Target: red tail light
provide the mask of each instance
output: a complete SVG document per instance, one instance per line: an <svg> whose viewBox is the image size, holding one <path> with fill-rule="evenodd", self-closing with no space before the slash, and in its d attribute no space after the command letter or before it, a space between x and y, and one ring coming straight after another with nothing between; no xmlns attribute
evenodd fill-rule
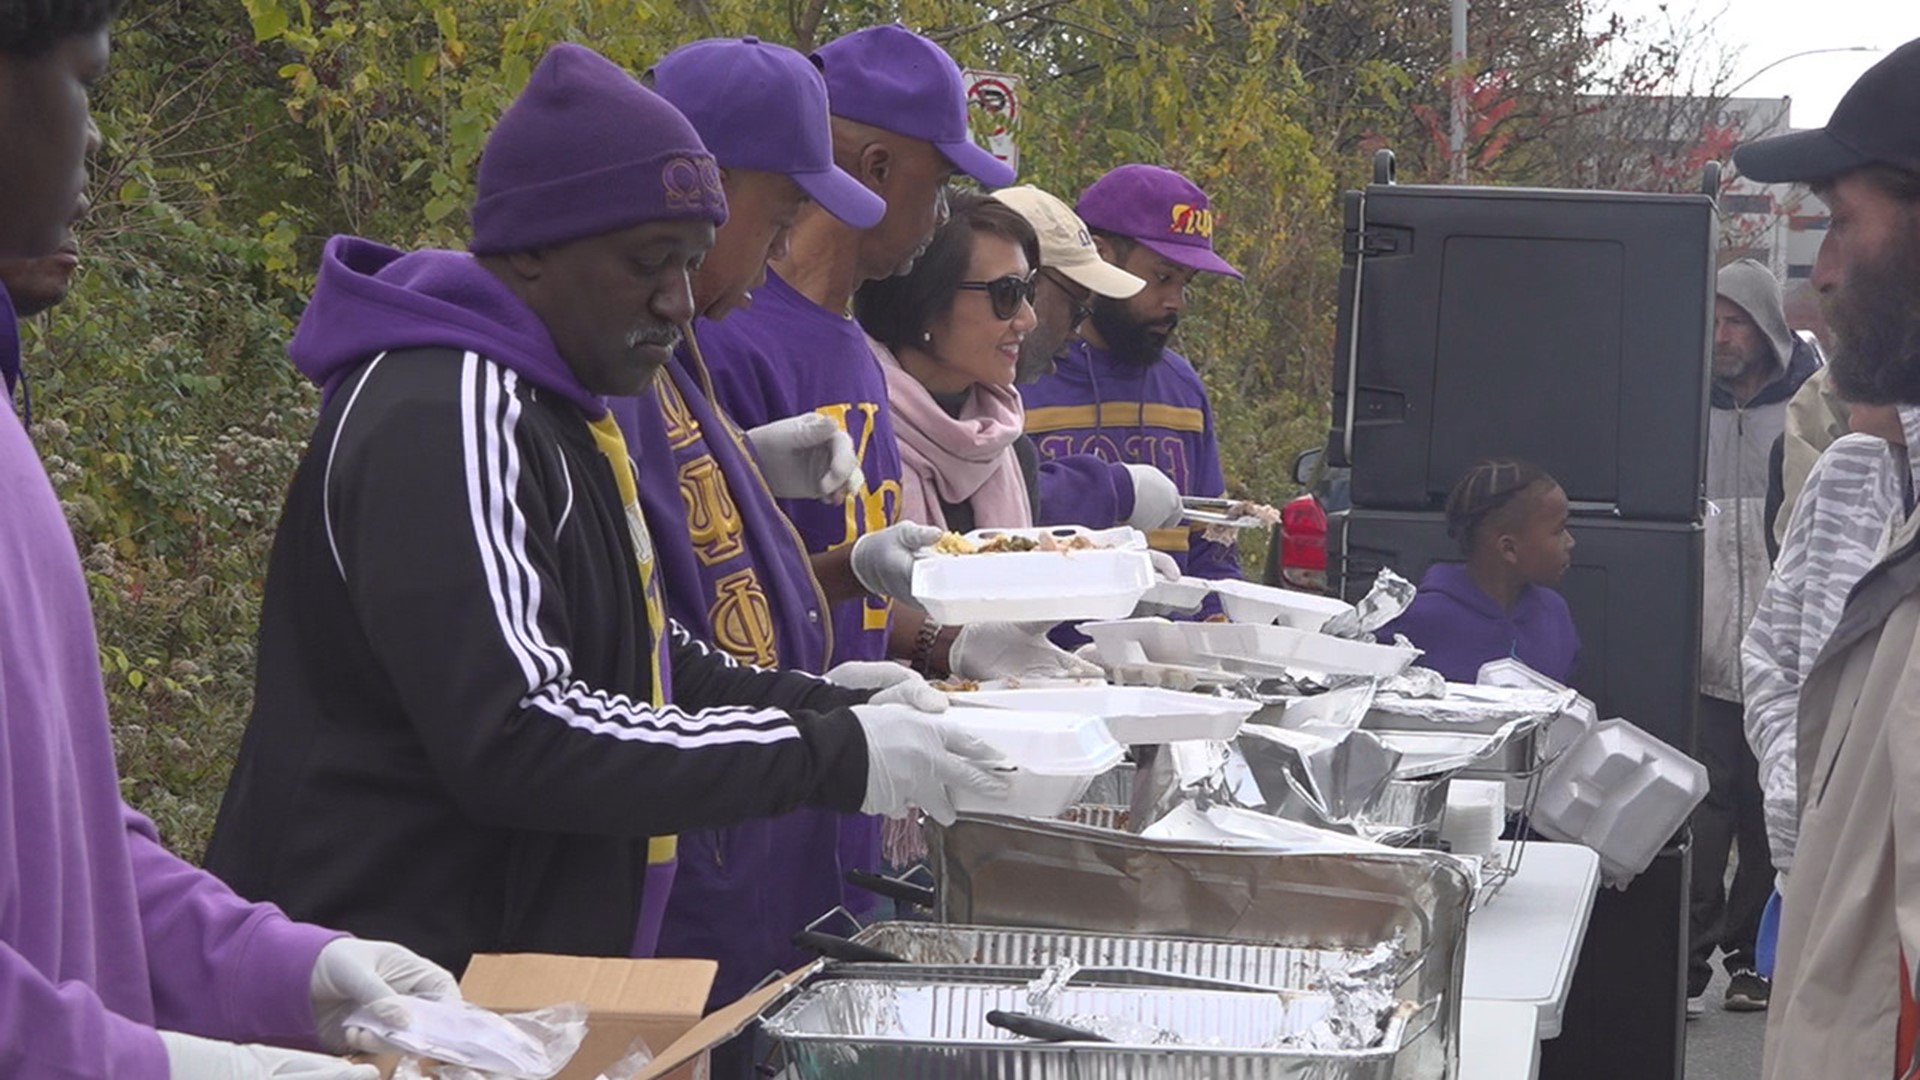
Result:
<svg viewBox="0 0 1920 1080"><path fill-rule="evenodd" d="M1286 503L1281 512L1281 576L1286 584L1294 588L1323 593L1326 589L1328 518L1313 495L1302 495Z"/></svg>

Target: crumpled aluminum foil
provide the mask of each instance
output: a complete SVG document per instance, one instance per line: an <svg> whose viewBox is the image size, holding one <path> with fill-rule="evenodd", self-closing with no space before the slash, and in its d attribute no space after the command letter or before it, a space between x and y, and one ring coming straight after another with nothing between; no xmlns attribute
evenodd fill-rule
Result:
<svg viewBox="0 0 1920 1080"><path fill-rule="evenodd" d="M1357 604L1352 612L1344 612L1329 620L1322 628L1323 633L1351 640L1373 643L1375 632L1400 616L1413 601L1416 590L1415 585L1384 567L1379 572L1369 593Z"/></svg>
<svg viewBox="0 0 1920 1080"><path fill-rule="evenodd" d="M1395 775L1400 755L1382 745L1372 733L1356 729L1319 731L1249 726L1243 727L1235 745L1267 800L1259 809L1279 816L1321 825L1352 825ZM1291 801L1304 802L1303 813L1288 813Z"/></svg>
<svg viewBox="0 0 1920 1080"><path fill-rule="evenodd" d="M1403 936L1377 943L1364 958L1344 972L1331 972L1319 987L1331 996L1333 1003L1328 1015L1285 1045L1314 1050L1348 1050L1373 1048L1384 1041L1396 1016L1404 1020L1407 1003L1402 1002L1393 988L1406 961L1406 944Z"/></svg>

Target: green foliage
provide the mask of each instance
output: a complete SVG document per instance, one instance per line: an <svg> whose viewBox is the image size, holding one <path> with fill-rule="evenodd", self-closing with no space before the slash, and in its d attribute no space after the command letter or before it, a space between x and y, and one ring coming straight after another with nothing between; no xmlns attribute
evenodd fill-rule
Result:
<svg viewBox="0 0 1920 1080"><path fill-rule="evenodd" d="M283 358L325 237L347 231L399 246L459 245L484 135L552 42L584 41L635 72L688 39L750 33L806 49L858 27L896 18L941 40L965 65L1013 72L1025 80L1020 137L1025 178L1069 199L1110 166L1135 159L1167 164L1189 174L1214 196L1219 250L1248 274L1244 284L1211 277L1197 287L1178 345L1198 363L1213 397L1230 490L1276 504L1292 494L1291 459L1326 433L1341 189L1363 182L1366 156L1381 144L1396 147L1407 179L1444 175L1430 119L1445 112L1449 67L1444 4L1369 0L277 0L146 0L116 30L115 66L97 110L106 145L96 174L97 206L82 235L88 266L72 299L27 334L39 444L76 533L92 587L127 793L188 854L201 850L249 704L259 593L279 501L311 426L316 397ZM1583 33L1594 0L1475 0L1475 75L1487 104L1472 147L1483 179L1517 182L1553 177L1569 157L1543 136L1581 109L1573 92L1599 43Z"/></svg>

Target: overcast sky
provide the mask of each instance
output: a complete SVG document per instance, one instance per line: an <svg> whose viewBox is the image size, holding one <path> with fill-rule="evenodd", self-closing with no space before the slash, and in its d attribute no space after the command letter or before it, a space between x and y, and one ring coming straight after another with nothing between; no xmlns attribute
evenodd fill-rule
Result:
<svg viewBox="0 0 1920 1080"><path fill-rule="evenodd" d="M1691 20L1710 23L1715 40L1738 53L1729 87L1738 86L1738 97L1792 97L1791 123L1796 127L1820 127L1857 76L1898 45L1920 36L1920 0L1667 0L1613 0L1613 6L1622 13L1657 19L1663 5L1677 14L1691 12ZM1846 52L1796 57L1763 71L1772 62L1805 50L1869 45L1880 52Z"/></svg>

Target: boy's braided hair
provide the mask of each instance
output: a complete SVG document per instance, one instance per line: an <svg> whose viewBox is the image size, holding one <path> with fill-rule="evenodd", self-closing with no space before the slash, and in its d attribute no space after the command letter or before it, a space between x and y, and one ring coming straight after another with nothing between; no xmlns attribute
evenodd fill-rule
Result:
<svg viewBox="0 0 1920 1080"><path fill-rule="evenodd" d="M1458 543L1463 553L1470 556L1479 531L1485 522L1517 505L1525 494L1531 490L1556 483L1548 473L1534 465L1513 459L1492 459L1479 462L1458 482L1446 502L1445 515L1449 537Z"/></svg>

